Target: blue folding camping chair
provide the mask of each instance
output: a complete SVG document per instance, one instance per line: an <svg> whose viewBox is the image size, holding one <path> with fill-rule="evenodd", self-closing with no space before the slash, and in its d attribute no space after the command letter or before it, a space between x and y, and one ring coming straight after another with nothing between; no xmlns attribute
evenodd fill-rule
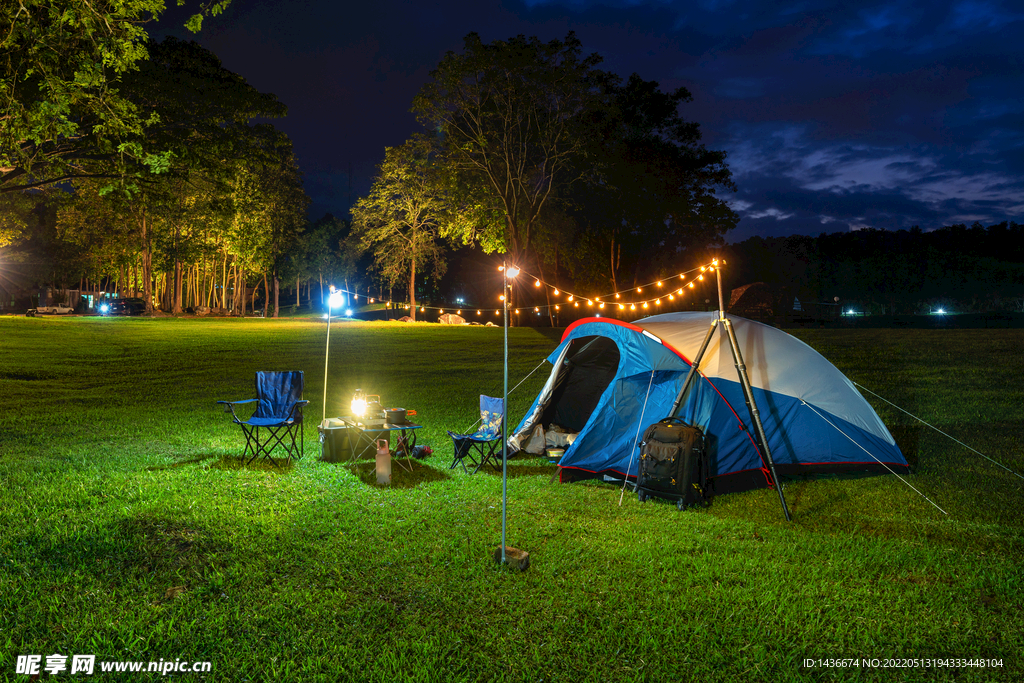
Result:
<svg viewBox="0 0 1024 683"><path fill-rule="evenodd" d="M465 461L468 460L473 467L473 473L477 472L484 464L489 463L500 469L500 446L502 435L502 399L480 395L480 419L473 426L480 425L479 429L470 434L461 434L448 431L453 440L454 458L450 470L461 464L464 470L468 472Z"/></svg>
<svg viewBox="0 0 1024 683"><path fill-rule="evenodd" d="M255 374L256 398L239 401L216 401L225 406L225 412L231 412L234 423L241 427L246 440L242 460L248 457L247 464L259 457L269 460L276 468L277 463L272 454L273 450L280 446L291 460L296 460L301 457L304 446L302 423L302 407L309 402L302 399L304 380L302 371L278 372L261 372ZM247 419L241 419L234 409L237 405L257 403L254 413Z"/></svg>

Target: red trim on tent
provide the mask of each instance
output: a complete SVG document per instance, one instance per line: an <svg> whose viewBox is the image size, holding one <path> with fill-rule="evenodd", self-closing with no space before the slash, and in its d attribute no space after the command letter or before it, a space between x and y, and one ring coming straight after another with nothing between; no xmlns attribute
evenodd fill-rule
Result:
<svg viewBox="0 0 1024 683"><path fill-rule="evenodd" d="M662 345L677 355L688 365L694 365L683 353L650 331L630 323L610 318L602 318L595 317L580 319L568 325L560 341L564 342L575 328L580 325L594 322L621 326L643 335L645 334L655 336ZM723 402L730 410L736 418L740 429L746 432L748 439L762 463L761 470L764 474L768 486L772 487L772 484L764 458L751 435L749 429L744 429L744 423L730 403L707 376L697 370L698 375L706 381L720 397ZM571 468L589 472L592 472L581 468ZM608 470L617 472L617 470Z"/></svg>
<svg viewBox="0 0 1024 683"><path fill-rule="evenodd" d="M585 318L576 321L566 328L561 341L564 342L573 329L578 326L583 324L596 322L605 323L621 326L642 334L646 333L651 335L655 334L650 331L630 323L609 318L598 318ZM693 363L682 353L659 337L658 338L659 342L678 356L689 365Z"/></svg>

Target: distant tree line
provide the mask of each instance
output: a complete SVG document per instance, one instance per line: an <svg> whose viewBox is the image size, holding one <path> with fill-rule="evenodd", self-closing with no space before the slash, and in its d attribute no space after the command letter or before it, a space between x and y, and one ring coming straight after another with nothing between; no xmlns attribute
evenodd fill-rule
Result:
<svg viewBox="0 0 1024 683"><path fill-rule="evenodd" d="M772 286L777 314L787 312L796 298L803 303L839 303L847 309L875 315L912 314L941 308L958 312L1009 311L1024 312L1024 225L1008 221L986 226L976 222L972 225L957 224L926 232L918 227L899 231L868 229L841 233L773 238L754 237L723 249L730 288L759 281Z"/></svg>

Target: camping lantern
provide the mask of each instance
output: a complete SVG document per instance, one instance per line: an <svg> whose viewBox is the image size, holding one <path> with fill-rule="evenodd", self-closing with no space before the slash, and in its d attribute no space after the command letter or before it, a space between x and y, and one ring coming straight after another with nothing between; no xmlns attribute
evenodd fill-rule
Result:
<svg viewBox="0 0 1024 683"><path fill-rule="evenodd" d="M363 417L366 413L367 403L365 394L362 389L357 389L353 397L351 404L351 411L354 417Z"/></svg>

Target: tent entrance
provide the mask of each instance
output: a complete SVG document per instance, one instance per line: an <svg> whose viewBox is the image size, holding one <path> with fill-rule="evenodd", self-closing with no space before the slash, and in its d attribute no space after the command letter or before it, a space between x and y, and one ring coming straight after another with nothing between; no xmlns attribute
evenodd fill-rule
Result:
<svg viewBox="0 0 1024 683"><path fill-rule="evenodd" d="M555 382L551 397L544 409L540 421L546 432L551 425L556 425L572 435L580 432L589 420L602 395L616 375L620 358L618 347L612 339L600 336L589 336L573 340Z"/></svg>
<svg viewBox="0 0 1024 683"><path fill-rule="evenodd" d="M510 441L515 448L533 454L542 454L550 447L569 448L589 421L604 394L617 374L620 361L620 353L617 344L608 337L594 335L572 339L562 354L536 404Z"/></svg>

